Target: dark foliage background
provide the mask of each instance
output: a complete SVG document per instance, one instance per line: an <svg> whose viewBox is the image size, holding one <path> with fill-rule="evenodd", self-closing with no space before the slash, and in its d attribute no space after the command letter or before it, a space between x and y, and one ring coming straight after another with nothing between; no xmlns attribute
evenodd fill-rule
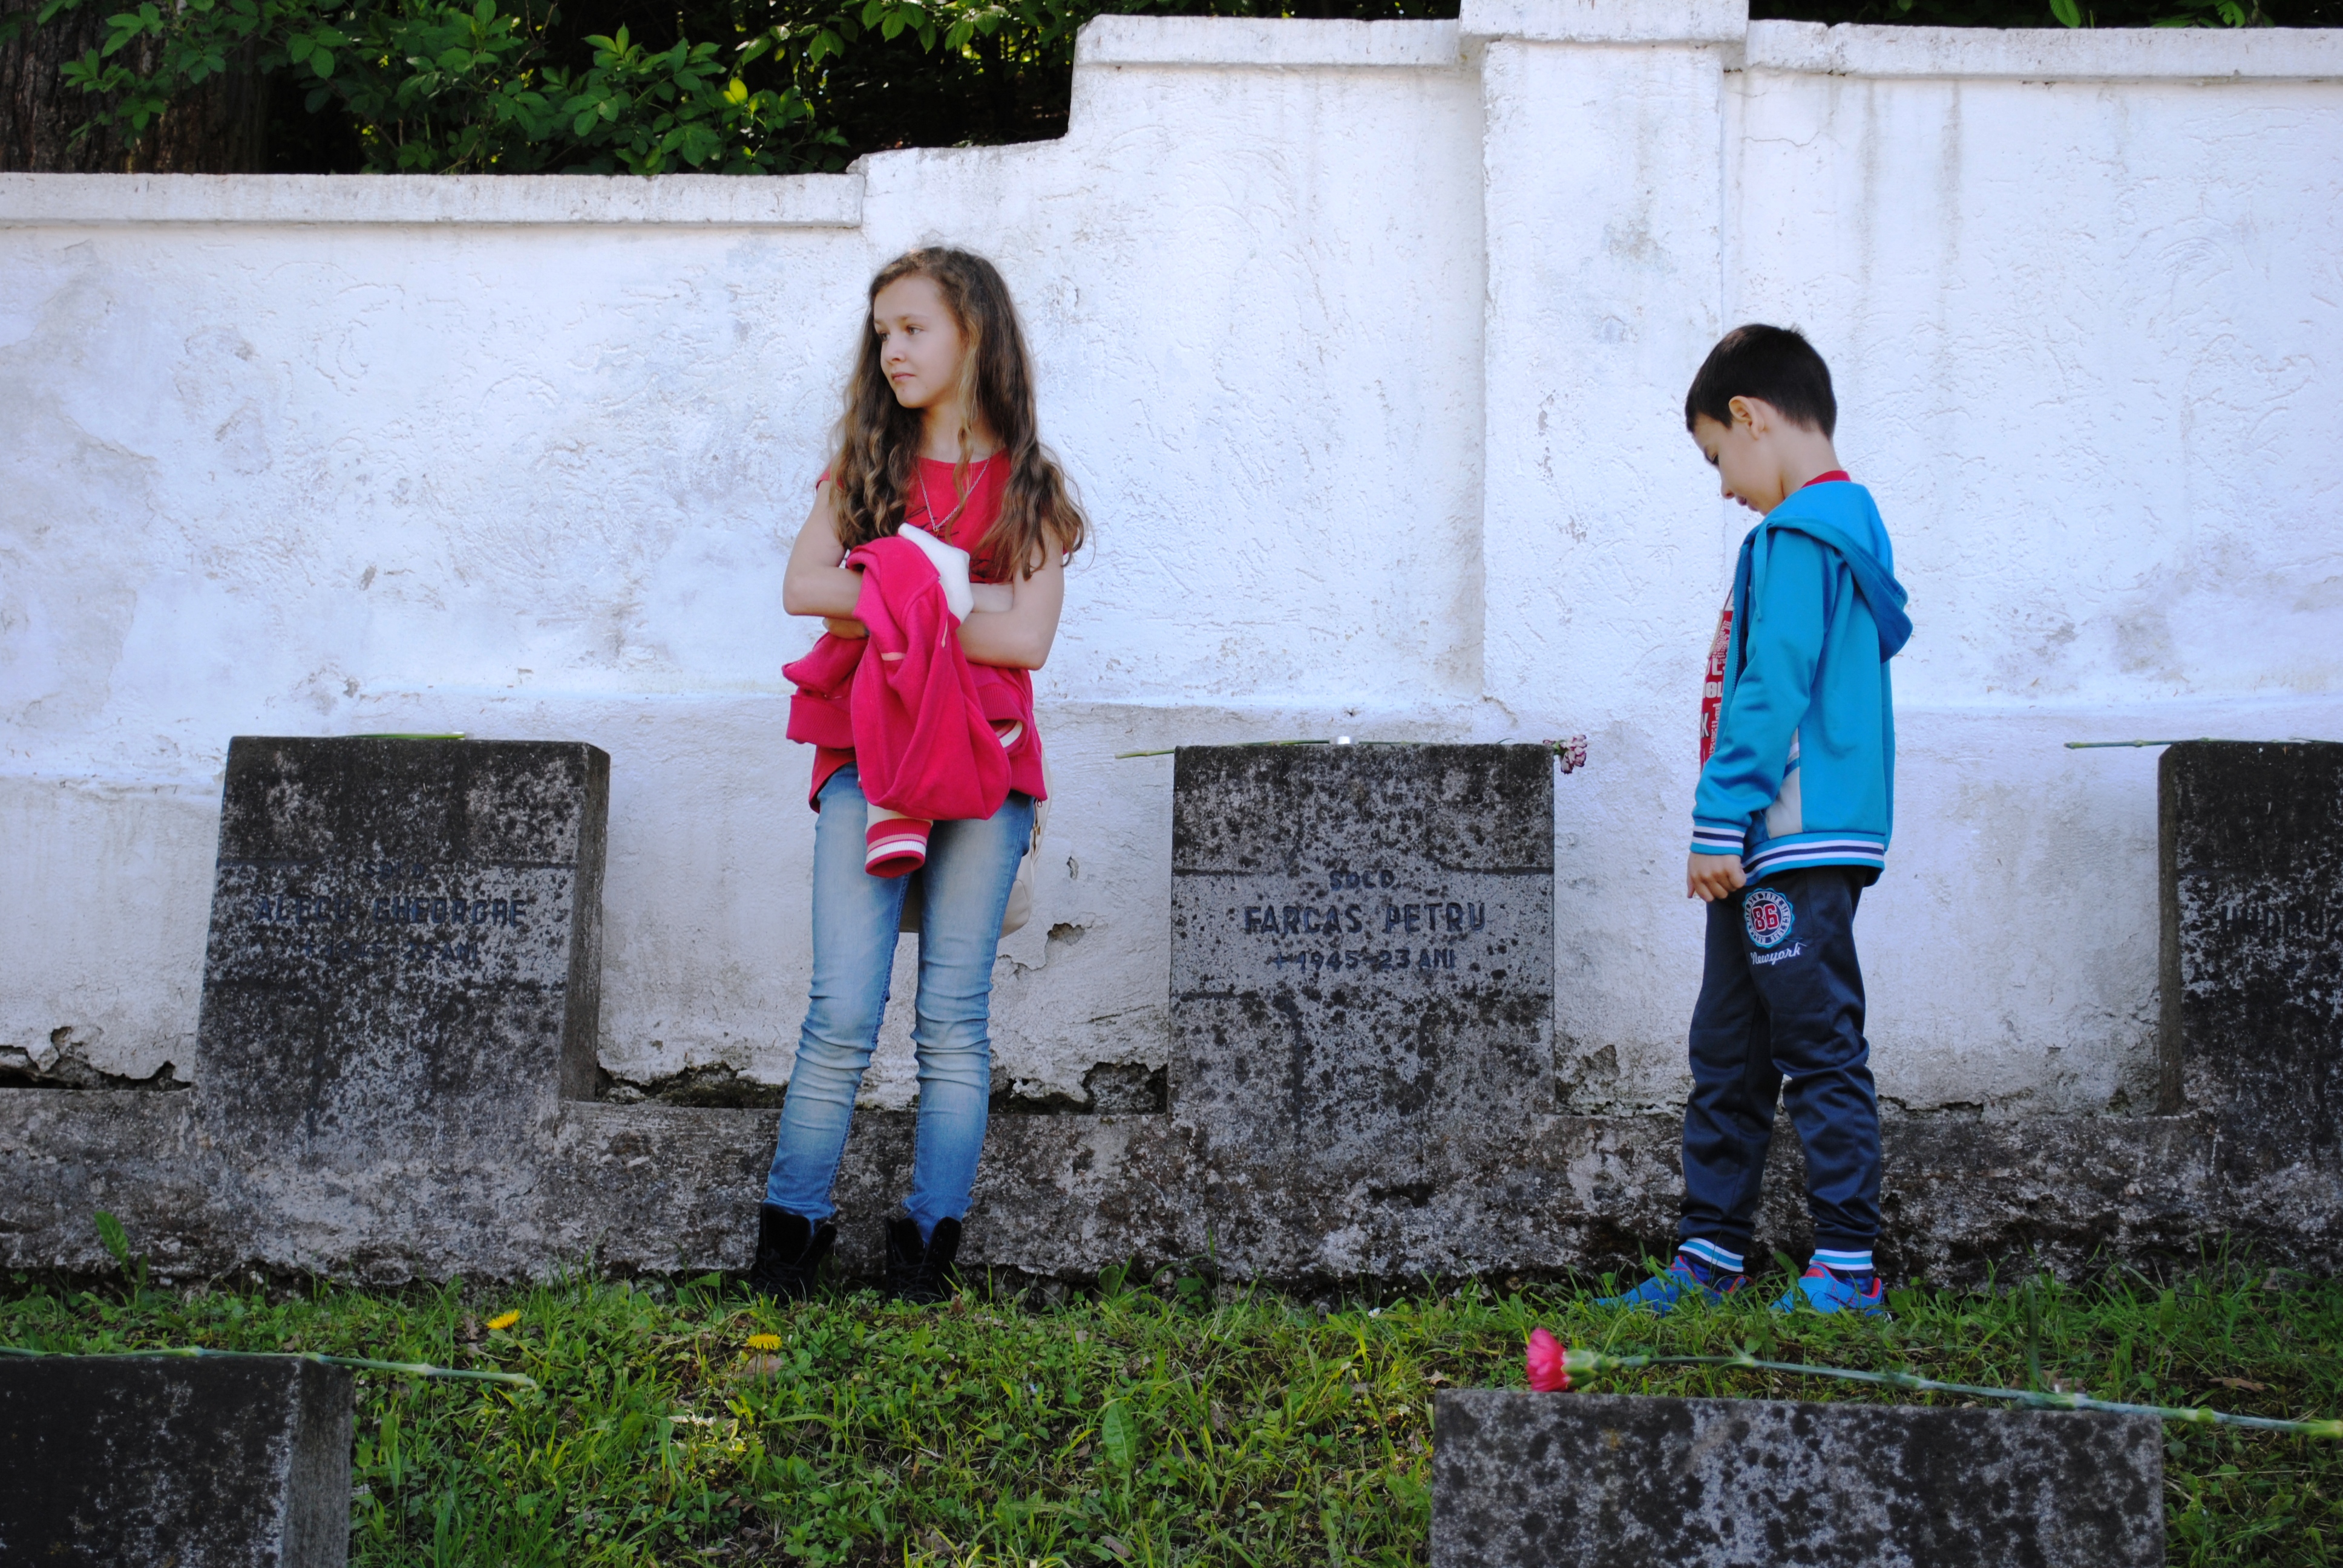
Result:
<svg viewBox="0 0 2343 1568"><path fill-rule="evenodd" d="M125 169L337 173L385 170L777 172L838 167L865 151L903 146L996 144L1056 136L1066 127L1075 32L1100 13L1394 19L1454 16L1457 0L169 0L114 11L134 0L0 0L0 169ZM1757 18L1959 26L2343 25L2343 0L1755 0Z"/></svg>

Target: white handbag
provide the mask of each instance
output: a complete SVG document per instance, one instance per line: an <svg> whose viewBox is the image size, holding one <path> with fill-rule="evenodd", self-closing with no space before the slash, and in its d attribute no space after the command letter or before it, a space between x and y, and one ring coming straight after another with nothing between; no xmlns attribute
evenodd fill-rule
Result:
<svg viewBox="0 0 2343 1568"><path fill-rule="evenodd" d="M1021 929L1031 918L1034 898L1035 868L1051 803L1044 799L1035 803L1031 835L1025 853L1021 859L1004 911L1001 935L1005 937Z"/></svg>

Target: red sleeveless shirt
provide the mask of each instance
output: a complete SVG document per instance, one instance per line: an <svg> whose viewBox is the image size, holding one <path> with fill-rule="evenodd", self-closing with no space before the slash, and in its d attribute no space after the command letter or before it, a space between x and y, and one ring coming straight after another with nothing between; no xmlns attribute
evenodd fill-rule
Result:
<svg viewBox="0 0 2343 1568"><path fill-rule="evenodd" d="M969 467L966 504L957 504L955 463L921 457L905 502L904 525L920 527L945 542L970 553L971 580L981 583L1008 582L1014 574L978 553L978 548L997 518L1006 489L1011 465L1001 452ZM1041 745L1034 719L1031 670L977 665L980 678L995 690L988 693L987 712L1003 705L997 699L1007 696L1020 711L1024 732L1008 750L1011 788L1039 800L1047 799ZM856 760L850 748L818 747L809 799L818 806L820 791L836 771ZM816 485L830 481L826 469Z"/></svg>

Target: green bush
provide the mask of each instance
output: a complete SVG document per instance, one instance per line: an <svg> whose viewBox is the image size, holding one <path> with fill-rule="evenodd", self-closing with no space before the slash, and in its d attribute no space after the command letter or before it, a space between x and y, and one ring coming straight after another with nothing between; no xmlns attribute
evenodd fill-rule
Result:
<svg viewBox="0 0 2343 1568"><path fill-rule="evenodd" d="M590 35L588 61L568 67L548 57L552 5L480 0L468 7L444 0L186 0L176 5L147 3L110 17L107 41L64 67L67 79L93 96L93 123L140 135L179 96L248 55L264 73L287 72L306 87L306 110L345 116L356 132L367 172L559 172L655 174L684 168L736 173L779 173L840 165L844 147L793 85L750 89L742 73L797 42L777 29L729 48L680 39L666 49L645 49L621 25L614 36ZM48 0L35 19L42 25L87 0ZM152 38L152 71L133 69L131 46Z"/></svg>
<svg viewBox="0 0 2343 1568"><path fill-rule="evenodd" d="M307 113L342 116L356 134L365 172L783 173L840 167L850 154L843 136L817 115L806 84L862 39L915 42L923 52L959 55L1006 29L1030 48L1053 46L1097 11L1150 3L1062 9L1040 0L881 0L801 13L749 32L735 25L723 44L680 35L664 47L646 47L625 25L583 36L569 63L559 59L558 5L525 0L220 0L148 1L108 17L106 43L65 65L65 79L91 96L91 123L137 136L187 92L243 62L299 83ZM0 23L0 44L29 21L42 27L93 0L52 0Z"/></svg>

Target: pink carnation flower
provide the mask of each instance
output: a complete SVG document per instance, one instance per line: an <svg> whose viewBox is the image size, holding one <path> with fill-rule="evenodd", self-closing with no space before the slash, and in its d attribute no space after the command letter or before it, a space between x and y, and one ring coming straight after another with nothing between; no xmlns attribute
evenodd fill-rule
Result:
<svg viewBox="0 0 2343 1568"><path fill-rule="evenodd" d="M1565 1346L1546 1329L1540 1327L1532 1330L1526 1351L1526 1367L1529 1384L1533 1390L1543 1392L1566 1392L1571 1388L1570 1367L1571 1358Z"/></svg>

